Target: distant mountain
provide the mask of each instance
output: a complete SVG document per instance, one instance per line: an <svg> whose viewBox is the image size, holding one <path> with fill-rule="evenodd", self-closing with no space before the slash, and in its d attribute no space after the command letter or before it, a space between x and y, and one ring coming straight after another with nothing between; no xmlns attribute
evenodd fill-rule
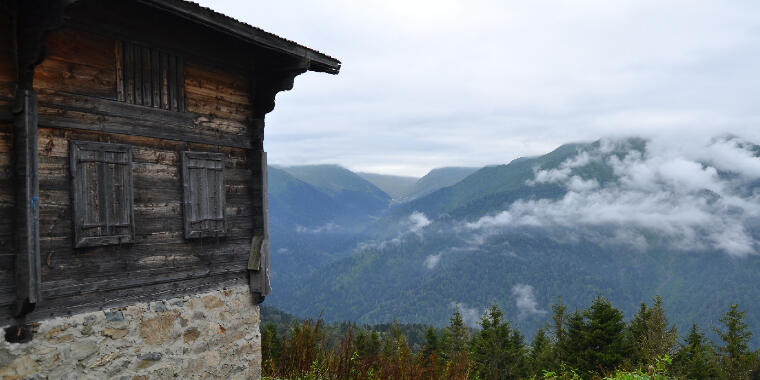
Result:
<svg viewBox="0 0 760 380"><path fill-rule="evenodd" d="M402 197L397 197L401 201L407 201L422 197L435 191L455 184L468 176L478 170L478 168L466 167L443 167L434 169L417 181Z"/></svg>
<svg viewBox="0 0 760 380"><path fill-rule="evenodd" d="M337 166L281 168L268 166L268 182L272 285L277 290L272 299L290 293L292 287L297 287L300 279L307 277L326 264L344 257L350 253L349 248L355 246L363 237L362 231L379 217L387 208L389 197L374 186L350 172ZM312 182L310 183L298 178L289 172L291 170Z"/></svg>
<svg viewBox="0 0 760 380"><path fill-rule="evenodd" d="M555 183L542 183L528 186L527 182L533 178L536 170L556 168L565 161L585 150L599 149L600 141L590 144L566 144L543 156L518 158L505 165L488 166L478 170L452 186L441 189L430 194L411 201L395 212L396 216L406 214L414 210L422 212L429 216L437 217L445 213L453 217L479 216L499 209L518 199L555 198L562 196L565 192L562 185ZM575 171L583 178L598 177L601 182L612 180L612 173L610 167L598 162L593 162ZM631 139L629 149L636 151L643 149L644 140ZM609 152L614 155L623 152Z"/></svg>
<svg viewBox="0 0 760 380"><path fill-rule="evenodd" d="M735 138L721 138L694 149L655 144L643 139L608 140L563 146L543 156L516 159L509 164L482 168L457 183L398 206L368 228L365 236L341 258L316 270L310 278L300 279L298 289L276 300L276 306L300 316L322 314L327 320L350 320L366 324L392 321L445 324L454 308L459 308L466 320L473 324L492 301L500 304L508 317L529 333L550 320L551 305L559 296L572 309L585 307L599 294L607 296L630 316L642 301L650 301L657 293L663 296L668 314L684 331L692 321L708 329L732 303L740 303L751 329L760 332L760 290L757 286L760 264L760 148Z"/></svg>
<svg viewBox="0 0 760 380"><path fill-rule="evenodd" d="M389 175L361 172L357 172L356 174L375 185L391 197L395 201L406 196L415 185L420 178L414 177Z"/></svg>
<svg viewBox="0 0 760 380"><path fill-rule="evenodd" d="M358 175L338 165L311 165L307 166L298 166L282 167L282 169L298 179L311 185L340 203L346 208L353 210L356 215L378 216L388 208L391 197L376 186Z"/></svg>
<svg viewBox="0 0 760 380"><path fill-rule="evenodd" d="M268 170L269 204L270 224L285 227L305 226L314 227L328 223L340 218L345 218L341 215L341 207L340 203L311 185L299 179L282 169L270 166ZM353 216L348 209L342 212Z"/></svg>

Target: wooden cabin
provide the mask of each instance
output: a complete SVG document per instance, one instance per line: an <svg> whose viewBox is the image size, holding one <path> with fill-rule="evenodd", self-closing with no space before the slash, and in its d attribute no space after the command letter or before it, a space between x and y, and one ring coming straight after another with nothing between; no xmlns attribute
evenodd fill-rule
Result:
<svg viewBox="0 0 760 380"><path fill-rule="evenodd" d="M265 115L273 109L276 93L293 88L293 78L309 70L337 75L341 63L332 57L251 26L186 0L5 0L0 7L0 321L4 326L158 299L163 299L248 283L256 304L269 293L268 260L266 157L263 147Z"/></svg>

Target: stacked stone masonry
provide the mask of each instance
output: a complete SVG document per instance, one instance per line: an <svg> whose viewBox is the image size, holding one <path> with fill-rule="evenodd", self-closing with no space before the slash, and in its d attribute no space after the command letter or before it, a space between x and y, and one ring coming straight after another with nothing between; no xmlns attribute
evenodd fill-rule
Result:
<svg viewBox="0 0 760 380"><path fill-rule="evenodd" d="M26 343L10 343L3 339L0 348L0 379L116 379L120 380L165 379L261 379L260 321L259 306L253 304L248 286L241 286L222 290L165 300L47 320L34 324L34 338Z"/></svg>

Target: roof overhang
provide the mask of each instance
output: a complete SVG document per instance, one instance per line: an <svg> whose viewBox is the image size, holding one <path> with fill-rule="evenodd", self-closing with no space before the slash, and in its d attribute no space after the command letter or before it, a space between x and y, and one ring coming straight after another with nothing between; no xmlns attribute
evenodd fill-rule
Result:
<svg viewBox="0 0 760 380"><path fill-rule="evenodd" d="M255 45L294 57L306 63L307 70L332 74L336 74L340 71L341 61L322 53L240 21L193 2L182 0L136 0L140 3L163 10L215 30L229 35Z"/></svg>

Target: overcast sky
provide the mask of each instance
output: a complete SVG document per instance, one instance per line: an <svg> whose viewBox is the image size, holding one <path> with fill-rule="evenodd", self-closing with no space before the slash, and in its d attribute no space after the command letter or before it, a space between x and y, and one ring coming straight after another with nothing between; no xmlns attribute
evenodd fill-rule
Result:
<svg viewBox="0 0 760 380"><path fill-rule="evenodd" d="M267 116L266 143L270 163L286 165L336 163L351 169L389 174L421 176L436 166L476 166L505 163L519 156L543 154L564 143L634 135L660 139L679 146L730 132L756 142L760 141L760 1L573 0L494 1L412 0L269 1L201 0L203 5L340 59L343 65L339 76L309 72L298 77L293 91L278 94L276 109Z"/></svg>

